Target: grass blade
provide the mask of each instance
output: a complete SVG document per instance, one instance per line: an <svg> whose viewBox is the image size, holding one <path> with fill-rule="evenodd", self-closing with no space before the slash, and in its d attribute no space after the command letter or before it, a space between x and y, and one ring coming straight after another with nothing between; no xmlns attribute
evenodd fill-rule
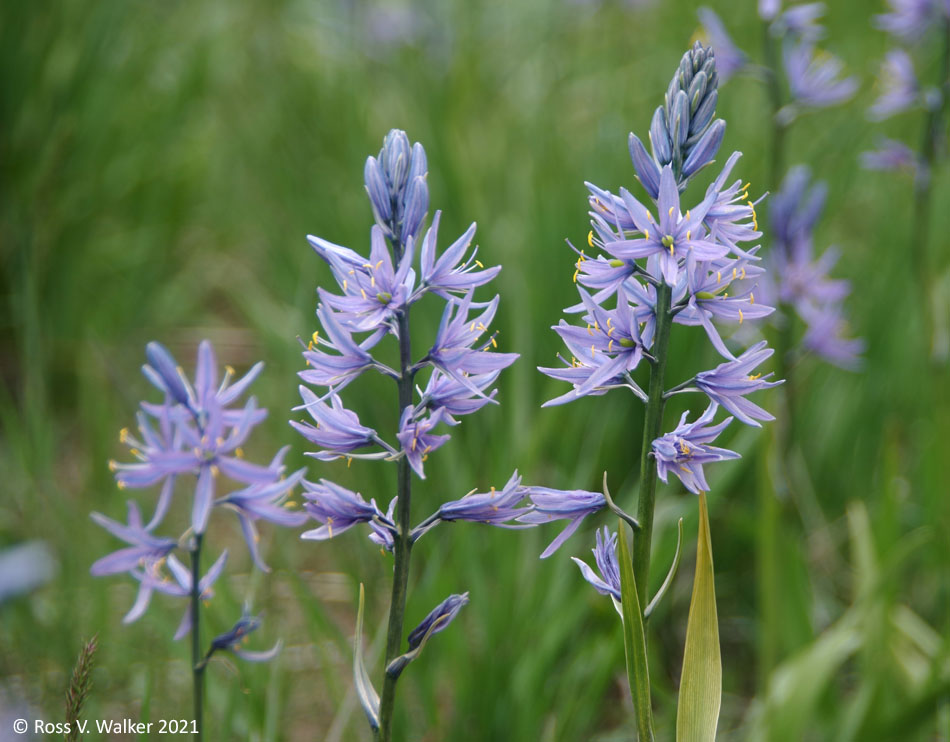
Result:
<svg viewBox="0 0 950 742"><path fill-rule="evenodd" d="M643 623L634 574L632 558L626 535L626 525L623 520L619 520L618 526L619 556L620 562L623 628L626 663L631 695L636 712L638 733L640 742L652 742L654 738L649 676Z"/></svg>

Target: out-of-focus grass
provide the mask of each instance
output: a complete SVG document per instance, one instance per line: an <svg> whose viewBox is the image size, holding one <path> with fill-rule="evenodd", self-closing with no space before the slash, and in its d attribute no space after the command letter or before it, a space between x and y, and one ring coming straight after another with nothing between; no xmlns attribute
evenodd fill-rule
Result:
<svg viewBox="0 0 950 742"><path fill-rule="evenodd" d="M139 624L120 625L135 588L122 579L92 580L87 567L116 544L87 518L91 509L117 517L125 507L104 463L121 452L115 434L149 390L138 371L145 342L158 338L188 359L198 338L213 339L222 361L243 367L262 357L269 363L255 393L272 410L258 453L292 442L294 463L303 463L301 443L287 426L300 364L295 338L313 331L314 287L329 275L302 238L309 231L361 249L367 242L371 215L362 190L362 163L394 125L428 148L433 207L444 209L443 236L455 235L476 219L482 260L506 266L498 280L500 344L523 357L501 380L500 405L467 420L431 461L415 501L420 515L474 487L502 484L515 466L532 482L596 488L605 469L621 499L630 502L641 410L622 394L540 411L557 387L534 370L552 359L559 342L548 328L574 300L572 254L563 239L581 244L587 231L584 179L612 189L633 182L625 141L628 130L643 132L696 25L690 4L432 2L415 5L254 0L242 3L62 2L51 6L15 0L0 7L0 254L1 477L0 546L38 537L54 545L61 568L52 586L0 607L0 699L21 699L47 720L61 717L63 691L81 639L99 630L102 644L88 714L169 719L187 710L186 648L169 639L182 606L158 599ZM854 330L869 340L866 369L856 375L809 363L802 370L801 449L815 491L797 509L789 505L782 538L783 657L793 657L843 616L865 611L844 640L855 647L804 709L808 739L873 739L877 729L909 729L906 739L933 739L946 682L947 646L898 606L911 610L940 637L948 634L946 451L950 413L945 371L931 370L909 236L911 186L906 179L861 172L855 157L874 137L862 113L872 93L866 84L858 101L802 120L791 133L791 150L830 183L830 201L817 241L843 250L837 274L852 281ZM448 524L426 536L414 554L409 624L451 592L470 590L472 602L405 675L399 724L415 739L571 740L631 735L619 626L611 607L584 584L566 556L587 554L593 523L550 561L535 558L554 531L519 533ZM208 630L226 629L247 597L266 614L261 644L282 636L288 648L270 667L214 665L209 680L210 727L219 739L363 739L366 724L351 693L349 652L358 580L367 583L367 627L378 670L390 565L354 531L329 544L299 543L293 535L266 529L266 553L276 572L262 578L239 556L208 612ZM723 738L741 739L769 716L747 716L755 690L754 509L756 435L736 430L731 442L747 456L714 474L710 503L724 663ZM668 600L653 617L651 649L661 728L670 729L689 593L690 556ZM739 172L757 188L767 168L764 96L753 80L736 80L721 91L720 114L730 122L724 148L745 151ZM869 80L885 42L867 23L875 8L838 5L829 10L829 40L856 73ZM865 502L873 535L881 600L856 603L845 508L853 500ZM658 583L672 554L678 515L695 534L696 501L673 486L661 488L655 577ZM338 477L370 496L388 500L393 472L381 464L311 465L311 476ZM714 355L698 329L674 339L672 369L682 376L714 363ZM754 51L761 34L751 2L720 4L739 43ZM367 383L360 404L391 423L396 413L386 385ZM223 519L209 541L242 549L235 525ZM946 254L947 212L934 213L934 248ZM923 652L881 614L915 627ZM917 121L898 121L887 130L915 136ZM938 176L935 203L947 202L947 179ZM914 667L906 678L893 671L893 661Z"/></svg>

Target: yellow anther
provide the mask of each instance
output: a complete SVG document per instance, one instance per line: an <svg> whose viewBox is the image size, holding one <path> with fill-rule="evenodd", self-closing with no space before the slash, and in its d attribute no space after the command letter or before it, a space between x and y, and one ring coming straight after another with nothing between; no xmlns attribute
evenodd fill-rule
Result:
<svg viewBox="0 0 950 742"><path fill-rule="evenodd" d="M411 447L411 451L415 451L418 440L418 438L414 437L412 441Z"/></svg>
<svg viewBox="0 0 950 742"><path fill-rule="evenodd" d="M347 468L350 468L351 464L352 464L353 458L351 457L347 457Z"/></svg>
<svg viewBox="0 0 950 742"><path fill-rule="evenodd" d="M314 348L314 344L312 340L308 342L307 349L308 351L312 351ZM309 364L309 360L307 363Z"/></svg>
<svg viewBox="0 0 950 742"><path fill-rule="evenodd" d="M670 206L672 207L669 207L668 214L669 217L673 217L672 216L674 209L674 207Z"/></svg>
<svg viewBox="0 0 950 742"><path fill-rule="evenodd" d="M312 334L312 341L314 344L318 344L319 340L319 331L314 331Z"/></svg>
<svg viewBox="0 0 950 742"><path fill-rule="evenodd" d="M118 466L117 462L114 460L109 460L108 465L108 467L111 472L115 472L117 470Z"/></svg>
<svg viewBox="0 0 950 742"><path fill-rule="evenodd" d="M474 262L480 268L484 268L484 266L480 261L476 259Z"/></svg>
<svg viewBox="0 0 950 742"><path fill-rule="evenodd" d="M746 277L746 271L744 267L741 270L740 275L740 277L743 281Z"/></svg>
<svg viewBox="0 0 950 742"><path fill-rule="evenodd" d="M648 230L644 230L644 237L647 241L648 240L650 239L649 232Z"/></svg>
<svg viewBox="0 0 950 742"><path fill-rule="evenodd" d="M383 261L381 258L376 264L374 267L374 270L378 269L383 262Z"/></svg>
<svg viewBox="0 0 950 742"><path fill-rule="evenodd" d="M689 472L689 468L684 465L680 465L680 469L685 472Z"/></svg>
<svg viewBox="0 0 950 742"><path fill-rule="evenodd" d="M332 516L328 516L326 524L327 526L329 537L331 538L333 537L332 526L333 520Z"/></svg>
<svg viewBox="0 0 950 742"><path fill-rule="evenodd" d="M688 221L690 218L690 210L688 209L685 215L685 217Z"/></svg>
<svg viewBox="0 0 950 742"><path fill-rule="evenodd" d="M721 283L722 281L721 274L721 270L718 270L717 273L717 283Z"/></svg>
<svg viewBox="0 0 950 742"><path fill-rule="evenodd" d="M473 332L474 332L476 327L476 323L473 321L470 326L470 331Z"/></svg>
<svg viewBox="0 0 950 742"><path fill-rule="evenodd" d="M216 439L216 443L219 447L220 446L224 444L225 440L222 436L218 436Z"/></svg>
<svg viewBox="0 0 950 742"><path fill-rule="evenodd" d="M211 473L214 478L218 477L220 473L219 469L216 465L212 465L210 468Z"/></svg>
<svg viewBox="0 0 950 742"><path fill-rule="evenodd" d="M371 263L367 262L362 265L363 268L373 269L373 267Z"/></svg>
<svg viewBox="0 0 950 742"><path fill-rule="evenodd" d="M735 280L736 280L737 276L737 269L734 267L732 270L732 279Z"/></svg>
<svg viewBox="0 0 950 742"><path fill-rule="evenodd" d="M362 297L365 301L367 298L367 296L365 290L361 288L360 291Z"/></svg>
<svg viewBox="0 0 950 742"><path fill-rule="evenodd" d="M423 454L428 454L431 450L431 445L427 445L423 451Z"/></svg>
<svg viewBox="0 0 950 742"><path fill-rule="evenodd" d="M478 322L477 326L479 330L484 331L482 332L487 331L486 325L482 324L484 323Z"/></svg>
<svg viewBox="0 0 950 742"><path fill-rule="evenodd" d="M283 502L283 507L287 509L291 509L297 506L297 502L296 502L292 500L289 500L284 503Z"/></svg>
<svg viewBox="0 0 950 742"><path fill-rule="evenodd" d="M344 279L342 286L344 292L347 291L347 287L348 283L347 279Z"/></svg>
<svg viewBox="0 0 950 742"><path fill-rule="evenodd" d="M759 374L749 375L748 379L751 381L754 381L760 378L762 374L760 372Z"/></svg>
<svg viewBox="0 0 950 742"><path fill-rule="evenodd" d="M422 455L421 460L422 462L426 462L428 458L428 456L429 455L426 454Z"/></svg>
<svg viewBox="0 0 950 742"><path fill-rule="evenodd" d="M610 340L608 344L608 352L612 352L612 348L614 341L615 340L611 339Z"/></svg>
<svg viewBox="0 0 950 742"><path fill-rule="evenodd" d="M244 457L244 453L243 448L239 447L237 448L236 448L234 453L237 458L242 458Z"/></svg>
<svg viewBox="0 0 950 742"><path fill-rule="evenodd" d="M758 231L757 215L755 209L753 202L750 200L747 202L752 212L753 226L756 231Z"/></svg>
<svg viewBox="0 0 950 742"><path fill-rule="evenodd" d="M129 435L129 431L127 427L123 427L120 431L119 435L119 439L121 443L125 443Z"/></svg>
<svg viewBox="0 0 950 742"><path fill-rule="evenodd" d="M495 496L496 492L496 490L494 486L491 486L490 489L490 498L492 498Z"/></svg>
<svg viewBox="0 0 950 742"><path fill-rule="evenodd" d="M674 256L674 245L671 241L670 247L669 245L670 255L673 256Z"/></svg>
<svg viewBox="0 0 950 742"><path fill-rule="evenodd" d="M140 451L136 448L134 448L134 447L130 449L130 454L136 457L141 457L142 455Z"/></svg>
<svg viewBox="0 0 950 742"><path fill-rule="evenodd" d="M739 324L741 325L743 321L743 313L741 309L739 309L738 312L739 320Z"/></svg>
<svg viewBox="0 0 950 742"><path fill-rule="evenodd" d="M573 282L576 283L578 282L579 269L576 269L573 275Z"/></svg>
<svg viewBox="0 0 950 742"><path fill-rule="evenodd" d="M592 328L590 324L587 324L587 330L588 334L592 336L593 335Z"/></svg>
<svg viewBox="0 0 950 742"><path fill-rule="evenodd" d="M750 292L750 304L754 304L754 294Z"/></svg>
<svg viewBox="0 0 950 742"><path fill-rule="evenodd" d="M691 230L687 230L686 237L687 237L687 241L691 240Z"/></svg>
<svg viewBox="0 0 950 742"><path fill-rule="evenodd" d="M236 373L234 368L230 365L226 365L225 367L225 371L228 376L232 376Z"/></svg>
<svg viewBox="0 0 950 742"><path fill-rule="evenodd" d="M126 484L122 481L121 480L117 481L117 487L119 490L123 490L126 488Z"/></svg>
<svg viewBox="0 0 950 742"><path fill-rule="evenodd" d="M497 343L495 337L492 337L491 340L492 347L496 348L497 350Z"/></svg>
<svg viewBox="0 0 950 742"><path fill-rule="evenodd" d="M595 357L595 347L592 343L591 348L591 354L593 360Z"/></svg>
<svg viewBox="0 0 950 742"><path fill-rule="evenodd" d="M355 275L355 269L351 269L348 273L348 275Z"/></svg>
<svg viewBox="0 0 950 742"><path fill-rule="evenodd" d="M375 288L375 276L371 276L371 287Z"/></svg>
<svg viewBox="0 0 950 742"><path fill-rule="evenodd" d="M589 246L592 248L594 247L593 238L593 231L591 230L588 235L588 239L587 241Z"/></svg>

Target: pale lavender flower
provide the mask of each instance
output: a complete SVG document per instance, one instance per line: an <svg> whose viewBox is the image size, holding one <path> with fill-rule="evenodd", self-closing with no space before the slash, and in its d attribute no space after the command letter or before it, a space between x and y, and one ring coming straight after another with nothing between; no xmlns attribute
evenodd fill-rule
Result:
<svg viewBox="0 0 950 742"><path fill-rule="evenodd" d="M396 505L398 501L398 497L394 497L390 502L384 518L375 518L368 522L371 532L368 537L372 541L388 552L392 553L395 545L394 537L395 525L394 514Z"/></svg>
<svg viewBox="0 0 950 742"><path fill-rule="evenodd" d="M358 523L377 523L388 529L396 528L390 515L383 514L372 499L368 504L360 494L323 478L316 484L303 479L304 490L303 495L307 501L304 505L306 512L323 526L304 532L300 537L305 540L325 540L341 534Z"/></svg>
<svg viewBox="0 0 950 742"><path fill-rule="evenodd" d="M450 298L449 292L465 293L492 280L501 270L500 266L484 269L477 257L477 247L464 262L460 262L470 246L475 233L475 223L471 225L468 230L443 252L436 261L435 255L441 211L437 211L422 243L420 256L421 276L421 286L446 299Z"/></svg>
<svg viewBox="0 0 950 742"><path fill-rule="evenodd" d="M715 53L716 67L720 83L724 83L747 64L748 58L746 54L736 46L718 15L712 10L702 6L697 12L699 18L709 40L709 45Z"/></svg>
<svg viewBox="0 0 950 742"><path fill-rule="evenodd" d="M565 376L565 369L540 367L540 371L554 378L571 381L575 386L572 391L546 402L544 406L558 405L590 394L603 387L615 384L617 380L624 379L637 367L643 356L643 345L640 335L638 320L625 295L619 295L616 310L604 310L582 289L578 289L588 313L585 317L587 329L570 325L563 321L553 328L562 338L572 354L571 368L576 370Z"/></svg>
<svg viewBox="0 0 950 742"><path fill-rule="evenodd" d="M788 41L783 48L783 58L786 75L794 103L809 107L824 107L838 104L850 98L857 89L857 81L855 77L839 78L845 66L839 59L825 52L816 52L813 43L805 38L795 43ZM779 115L789 116L795 115L791 108Z"/></svg>
<svg viewBox="0 0 950 742"><path fill-rule="evenodd" d="M573 561L578 565L584 578L601 594L611 596L617 601L621 601L621 588L619 564L617 558L617 543L618 537L616 533L611 533L605 525L602 530L596 531L596 545L592 552L595 558L595 563L600 573L599 577L588 564L579 558L572 557Z"/></svg>
<svg viewBox="0 0 950 742"><path fill-rule="evenodd" d="M917 155L909 146L900 141L883 137L878 137L876 150L862 152L860 158L862 167L869 170L894 171L902 170L913 173L918 168Z"/></svg>
<svg viewBox="0 0 950 742"><path fill-rule="evenodd" d="M303 353L306 362L309 368L298 373L301 379L311 384L329 387L338 392L363 373L366 369L375 367L387 375L395 377L396 373L385 365L377 363L366 348L371 347L376 338L372 337L362 343L355 342L350 331L339 322L334 311L324 304L319 304L317 311L317 317L329 340L324 340L315 334L316 343L311 342ZM338 352L336 354L327 353L320 349L322 345ZM322 300L328 295L322 289L317 289Z"/></svg>
<svg viewBox="0 0 950 742"><path fill-rule="evenodd" d="M254 484L246 488L233 492L215 501L215 505L233 511L238 517L249 552L255 564L264 572L270 571L259 552L258 545L259 537L255 523L260 519L286 527L297 527L306 522L307 517L305 513L288 509L286 500L289 492L301 481L305 470L301 469L287 477L270 483ZM282 468L282 460L289 448L285 447L279 451L272 463L273 469Z"/></svg>
<svg viewBox="0 0 950 742"><path fill-rule="evenodd" d="M802 341L803 346L833 364L848 370L858 370L862 365L861 355L866 347L863 339L845 337L849 330L849 325L838 304L832 304L806 306L801 313L807 325L806 331Z"/></svg>
<svg viewBox="0 0 950 742"><path fill-rule="evenodd" d="M181 563L174 555L170 555L165 563L174 581L161 577L155 569L133 570L132 574L146 587L152 590L177 597L190 598L193 584L191 570ZM198 586L199 600L208 602L213 596L212 584L220 577L229 553L225 549L205 575L199 579ZM187 606L174 638L179 641L192 630L191 606Z"/></svg>
<svg viewBox="0 0 950 742"><path fill-rule="evenodd" d="M260 651L245 650L242 645L247 641L249 635L260 627L262 622L260 616L252 616L245 610L242 616L229 631L217 636L212 640L207 659L216 651L229 651L245 661L258 662L265 662L274 658L280 651L282 644L278 641L271 650Z"/></svg>
<svg viewBox="0 0 950 742"><path fill-rule="evenodd" d="M111 575L130 571L147 562L152 563L160 561L169 555L178 545L176 540L154 536L148 527L144 526L139 508L132 500L127 503L128 511L127 524L122 524L96 512L90 515L95 522L116 537L126 542L128 546L99 559L91 566L90 573L95 576Z"/></svg>
<svg viewBox="0 0 950 742"><path fill-rule="evenodd" d="M781 0L758 0L758 13L761 19L768 22L774 20L781 10Z"/></svg>
<svg viewBox="0 0 950 742"><path fill-rule="evenodd" d="M497 404L495 397L497 390L492 390L486 394L485 390L495 382L500 374L500 370L472 376L465 377L466 384L445 374L438 369L433 369L425 389L421 392L422 400L417 409L427 406L432 409L442 408L443 412L443 420L446 424L453 425L457 423L454 416L467 415L477 411L487 404L492 403Z"/></svg>
<svg viewBox="0 0 950 742"><path fill-rule="evenodd" d="M950 5L944 0L887 0L891 12L875 16L874 23L878 28L887 32L904 42L912 44L916 42L941 20L950 16Z"/></svg>
<svg viewBox="0 0 950 742"><path fill-rule="evenodd" d="M455 594L451 595L434 608L423 620L419 625L410 632L407 639L410 652L419 647L425 638L444 630L453 621L460 611L469 601L468 592L461 594Z"/></svg>
<svg viewBox="0 0 950 742"><path fill-rule="evenodd" d="M734 152L727 161L720 174L707 190L707 194L716 193L715 199L705 215L704 223L709 231L711 239L728 247L730 252L736 256L750 260L754 259L751 253L740 248L738 244L758 240L763 234L759 231L755 207L764 196L753 203L748 192L750 183L743 185L741 180L737 180L727 187L725 183L742 153Z"/></svg>
<svg viewBox="0 0 950 742"><path fill-rule="evenodd" d="M403 412L400 422L400 427L397 437L404 453L413 469L420 478L425 479L423 464L430 453L445 444L449 439L450 435L435 435L430 431L443 421L445 413L443 408L437 408L429 416L419 419L414 418L415 409L410 405Z"/></svg>
<svg viewBox="0 0 950 742"><path fill-rule="evenodd" d="M773 374L751 374L753 370L772 355L774 351L766 347L766 341L761 341L748 349L735 360L720 364L715 369L698 373L694 380L695 386L707 395L712 401L720 404L742 422L755 427L761 427L760 421L771 421L775 417L745 397L748 393L780 385L782 381L769 381Z"/></svg>
<svg viewBox="0 0 950 742"><path fill-rule="evenodd" d="M905 111L916 105L920 98L920 91L912 61L908 53L902 49L894 49L888 52L882 65L880 74L881 94L869 110L869 117L875 120L881 120Z"/></svg>
<svg viewBox="0 0 950 742"><path fill-rule="evenodd" d="M516 470L499 493L493 486L488 493L471 493L459 500L444 503L439 509L438 514L439 519L445 521L464 521L477 522L509 528L519 527L508 522L528 513L531 508L517 507L526 498L527 490L520 485L522 480Z"/></svg>
<svg viewBox="0 0 950 742"><path fill-rule="evenodd" d="M498 307L499 297L497 296L486 304L478 304L486 310L476 318L469 318L469 311L473 306L473 292L469 291L464 297L447 303L432 347L426 357L436 368L476 393L482 393L468 377L500 371L510 365L518 358L518 354L487 352L493 346L497 345L494 333L481 341L482 336L486 333Z"/></svg>
<svg viewBox="0 0 950 742"><path fill-rule="evenodd" d="M660 188L657 204L659 221L636 199L626 189L621 189L621 197L629 215L641 237L603 244L604 249L613 256L622 260L632 260L657 255L664 282L671 286L675 284L679 275L679 261L684 260L689 253L699 260L710 260L723 257L729 249L708 239L702 222L715 199L712 194L693 210L681 214L679 191L671 168L667 165L661 173Z"/></svg>
<svg viewBox="0 0 950 742"><path fill-rule="evenodd" d="M709 486L704 476L703 465L710 463L730 459L741 458L738 453L709 445L734 418L730 417L715 425L711 425L719 405L715 402L711 402L708 408L698 419L691 423L685 422L689 412L684 412L676 429L652 442L653 454L657 462L657 472L660 479L666 483L671 472L679 478L687 489L695 494L709 491Z"/></svg>
<svg viewBox="0 0 950 742"><path fill-rule="evenodd" d="M814 41L824 36L825 31L818 21L825 12L825 4L819 2L791 6L786 10L771 24L770 31L775 37L782 37L788 34L792 34L798 38L808 41Z"/></svg>
<svg viewBox="0 0 950 742"><path fill-rule="evenodd" d="M340 296L328 293L321 293L321 299L339 312L339 320L357 332L370 332L377 331L390 324L395 314L405 306L412 294L415 275L412 266L413 257L412 242L408 244L397 268L393 267L392 256L386 246L383 230L377 225L371 229L371 249L368 261L363 261L360 266L349 268L344 276L335 275L344 294Z"/></svg>
<svg viewBox="0 0 950 742"><path fill-rule="evenodd" d="M304 404L294 409L306 409L316 423L290 421L291 425L309 441L322 447L327 450L305 454L321 460L327 461L351 455L358 449L378 443L379 439L374 430L361 424L356 413L345 408L339 396L335 394L330 394L330 405L327 404L306 387L301 385L299 389Z"/></svg>
<svg viewBox="0 0 950 742"><path fill-rule="evenodd" d="M199 345L195 382L193 387L176 366L175 377L182 385L188 404L174 407L143 404L143 410L160 420L161 433L154 431L142 415L139 419L143 441L138 441L124 429L120 436L140 463L110 463L120 487L145 487L181 474L196 474L197 480L192 515L192 528L197 535L204 532L213 502L219 472L243 484L260 484L275 481L281 473L280 469L251 464L240 457L240 450L253 428L265 418L267 412L258 408L252 396L241 410L230 410L225 407L244 391L257 372L253 370L239 383L229 388L230 369L219 386L216 360L210 343L204 341ZM170 355L155 342L148 349L150 361L160 360L156 374L171 390L173 377L167 378ZM158 513L164 513L171 495L171 489L167 481L159 503Z"/></svg>
<svg viewBox="0 0 950 742"><path fill-rule="evenodd" d="M537 525L557 520L569 520L568 525L541 554L542 559L549 557L574 533L587 516L599 511L606 506L606 499L602 493L579 490L560 490L543 487L532 486L526 488L526 493L534 507L533 511L518 518L518 522Z"/></svg>

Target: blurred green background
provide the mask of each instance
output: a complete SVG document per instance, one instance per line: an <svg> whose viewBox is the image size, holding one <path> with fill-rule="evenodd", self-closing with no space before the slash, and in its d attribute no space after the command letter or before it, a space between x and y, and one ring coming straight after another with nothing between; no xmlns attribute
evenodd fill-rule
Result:
<svg viewBox="0 0 950 742"><path fill-rule="evenodd" d="M99 631L101 647L87 716L154 720L189 715L188 647L171 639L183 605L159 596L139 623L120 624L136 593L131 579L89 577L91 562L119 545L88 518L91 510L123 518L127 493L117 492L105 462L126 456L116 435L152 391L140 373L146 341L160 339L191 369L198 340L211 338L221 361L241 368L267 360L254 393L272 413L247 455L261 460L281 444L293 445L292 462L387 502L396 472L382 464L308 462L288 424L302 362L296 340L315 330L315 287L332 279L303 238L309 232L364 251L372 218L362 185L363 162L391 127L403 128L428 150L432 207L443 209L442 245L476 219L482 261L500 265L499 343L523 358L501 377L500 404L466 420L430 462L413 504L417 519L475 487L501 486L515 467L532 483L595 489L607 469L615 496L631 508L642 408L622 392L542 411L539 404L564 390L534 369L551 363L560 343L549 328L576 298L568 239L581 245L587 232L585 179L610 189L635 185L625 143L629 130L644 134L680 56L697 30L694 4L680 0L642 4L522 0L432 0L415 4L300 0L39 2L11 0L0 5L0 425L0 548L39 538L50 546L59 567L50 585L0 605L0 718L63 719L62 697L82 639ZM723 443L745 454L714 471L710 503L725 677L720 740L950 740L950 563L947 485L950 418L947 370L928 363L927 305L914 280L922 246L909 245L913 190L909 178L860 171L855 160L881 129L864 118L886 39L868 24L877 3L830 6L827 44L863 82L855 101L802 119L791 132L789 164L807 161L831 189L816 245L838 244L844 256L834 273L853 282L852 329L868 341L865 369L851 374L810 361L800 368L799 469L808 486L779 506L779 624L766 626L757 607L758 490L770 475L761 462L771 434L732 426ZM557 528L522 533L448 523L425 537L414 552L407 623L411 627L448 593L469 590L472 602L403 677L398 725L413 740L614 740L633 736L619 622L610 603L584 583L568 555L588 557L596 523L589 523L550 561L536 558ZM284 654L267 667L214 662L209 672L208 728L212 739L353 740L370 738L349 679L357 583L366 582L371 666L379 678L391 563L356 529L329 543L300 542L292 532L262 527L270 576L253 572L235 523L220 515L208 538L210 551L233 547L228 572L206 614L205 637L230 627L246 599L266 617L254 647L284 638ZM670 739L688 605L697 519L696 499L673 484L660 489L653 578L660 583L675 545L675 518L685 516L687 549L674 590L652 618L651 660L660 739ZM765 190L768 111L764 89L746 77L721 90L719 114L729 122L724 149L745 152L737 172L758 194ZM671 377L684 377L719 362L700 329L675 332ZM757 57L762 33L753 3L712 0L740 45ZM382 430L396 423L395 400L388 385L366 382L356 406ZM947 265L948 179L938 172L930 249ZM772 632L782 664L773 672L760 661L763 632ZM882 128L915 142L920 122L911 114ZM154 494L132 493L150 513ZM667 430L684 404L668 409Z"/></svg>

